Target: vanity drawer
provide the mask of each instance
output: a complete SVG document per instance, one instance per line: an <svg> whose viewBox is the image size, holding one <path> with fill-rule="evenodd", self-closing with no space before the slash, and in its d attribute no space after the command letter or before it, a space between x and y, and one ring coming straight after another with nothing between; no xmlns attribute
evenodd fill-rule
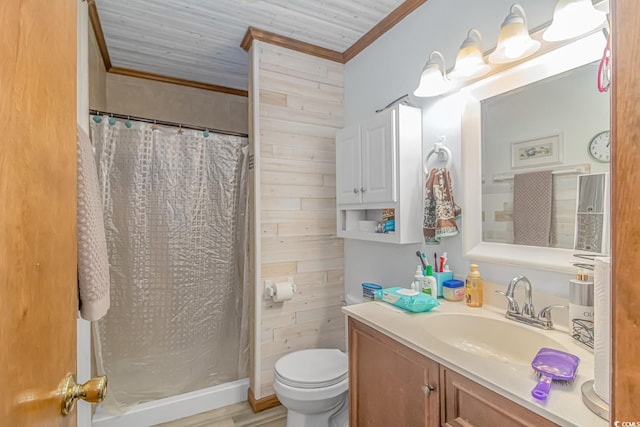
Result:
<svg viewBox="0 0 640 427"><path fill-rule="evenodd" d="M504 426L517 427L521 426L538 427L556 426L558 425L541 416L536 414L484 387L452 371L440 366L440 383L444 388L442 407L442 425L452 427L487 427Z"/></svg>

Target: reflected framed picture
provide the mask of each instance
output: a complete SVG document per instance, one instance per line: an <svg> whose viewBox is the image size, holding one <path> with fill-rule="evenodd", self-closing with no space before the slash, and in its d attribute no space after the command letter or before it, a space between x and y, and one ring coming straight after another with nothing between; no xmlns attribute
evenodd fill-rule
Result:
<svg viewBox="0 0 640 427"><path fill-rule="evenodd" d="M532 167L560 164L563 162L563 142L562 133L525 141L511 143L511 147L512 169Z"/></svg>

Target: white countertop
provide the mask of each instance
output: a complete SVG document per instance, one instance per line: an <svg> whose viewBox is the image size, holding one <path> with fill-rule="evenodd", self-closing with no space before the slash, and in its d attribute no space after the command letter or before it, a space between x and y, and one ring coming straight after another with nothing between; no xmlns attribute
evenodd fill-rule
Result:
<svg viewBox="0 0 640 427"><path fill-rule="evenodd" d="M608 422L600 418L583 404L580 388L584 382L593 379L593 354L584 347L573 340L567 333L555 330L545 331L518 323L504 318L504 311L499 312L494 307L469 308L462 302L451 302L439 299L440 306L427 313L410 313L396 308L386 303L376 301L343 307L343 313L373 328L444 366L465 376L530 410L562 426L591 427L608 426ZM541 332L561 344L568 352L576 355L581 359L575 380L569 385L553 383L547 402L542 402L533 398L530 393L537 383L537 377L530 365L510 364L488 357L479 356L456 348L439 340L424 329L425 319L440 313L459 313L490 317L512 323L517 326Z"/></svg>

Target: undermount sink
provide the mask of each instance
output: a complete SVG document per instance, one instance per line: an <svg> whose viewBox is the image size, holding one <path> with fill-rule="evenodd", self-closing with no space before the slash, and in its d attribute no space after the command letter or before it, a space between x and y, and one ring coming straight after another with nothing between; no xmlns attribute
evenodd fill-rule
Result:
<svg viewBox="0 0 640 427"><path fill-rule="evenodd" d="M501 361L505 363L529 365L541 347L546 347L566 351L564 346L543 332L515 322L469 314L450 313L437 314L424 318L430 334L435 338L457 349L476 355Z"/></svg>

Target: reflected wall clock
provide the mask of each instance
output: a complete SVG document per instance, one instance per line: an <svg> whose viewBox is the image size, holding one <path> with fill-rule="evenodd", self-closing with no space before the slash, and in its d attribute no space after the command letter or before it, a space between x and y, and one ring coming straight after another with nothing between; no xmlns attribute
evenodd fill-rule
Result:
<svg viewBox="0 0 640 427"><path fill-rule="evenodd" d="M599 162L606 163L610 162L610 131L603 131L594 136L591 140L588 145L588 149L589 153L593 159Z"/></svg>

